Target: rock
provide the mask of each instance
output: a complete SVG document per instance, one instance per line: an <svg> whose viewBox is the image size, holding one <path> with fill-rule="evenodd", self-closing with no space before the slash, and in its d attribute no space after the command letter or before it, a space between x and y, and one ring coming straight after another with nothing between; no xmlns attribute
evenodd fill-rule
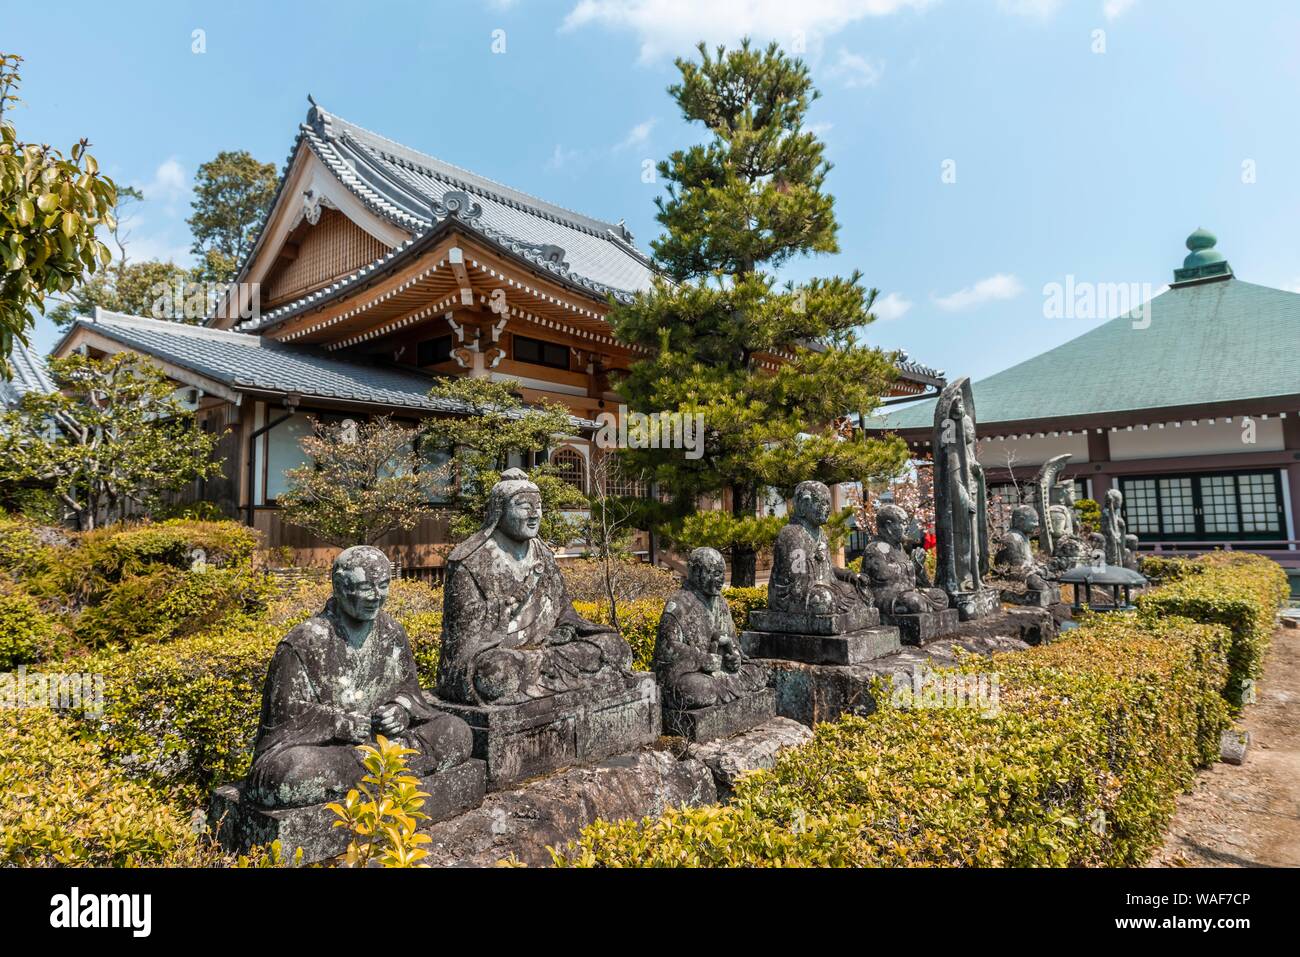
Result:
<svg viewBox="0 0 1300 957"><path fill-rule="evenodd" d="M960 623L959 611L953 607L937 611L906 614L891 614L882 616L883 624L899 627L901 643L909 645L920 645L956 631Z"/></svg>
<svg viewBox="0 0 1300 957"><path fill-rule="evenodd" d="M1018 607L1001 610L998 614L963 622L955 631L945 637L949 639L988 638L1013 638L1030 645L1050 643L1059 633L1059 624L1053 609Z"/></svg>
<svg viewBox="0 0 1300 957"><path fill-rule="evenodd" d="M747 656L759 659L781 659L819 664L840 665L858 664L897 652L901 645L898 627L880 626L840 635L822 635L769 632L749 630L741 634L741 646Z"/></svg>
<svg viewBox="0 0 1300 957"><path fill-rule="evenodd" d="M703 762L689 758L680 761L669 751L644 750L606 760L595 766L573 767L512 789L490 793L479 808L426 828L433 842L427 846L429 866L490 866L511 857L525 864L538 866L551 864L548 846L562 846L578 837L582 829L596 820L615 821L661 815L667 808L715 804L718 797L713 775Z"/></svg>
<svg viewBox="0 0 1300 957"><path fill-rule="evenodd" d="M809 727L787 718L774 717L759 726L730 738L691 745L688 750L689 757L704 763L712 773L716 785L719 800L725 804L729 799L736 781L745 772L773 767L778 754L786 748L803 744L812 738L813 733Z"/></svg>
<svg viewBox="0 0 1300 957"><path fill-rule="evenodd" d="M1230 729L1222 732L1221 737L1221 761L1230 764L1239 766L1244 764L1251 742L1251 732Z"/></svg>

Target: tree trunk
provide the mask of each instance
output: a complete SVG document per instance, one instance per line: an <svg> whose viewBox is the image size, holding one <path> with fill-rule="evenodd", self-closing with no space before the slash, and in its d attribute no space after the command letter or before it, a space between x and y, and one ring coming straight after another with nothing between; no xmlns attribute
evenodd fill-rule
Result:
<svg viewBox="0 0 1300 957"><path fill-rule="evenodd" d="M731 580L731 587L754 587L756 583L756 550L747 544L736 543L731 546L732 567ZM732 515L737 518L753 518L756 499L756 489L752 486L733 485L731 489L732 495Z"/></svg>

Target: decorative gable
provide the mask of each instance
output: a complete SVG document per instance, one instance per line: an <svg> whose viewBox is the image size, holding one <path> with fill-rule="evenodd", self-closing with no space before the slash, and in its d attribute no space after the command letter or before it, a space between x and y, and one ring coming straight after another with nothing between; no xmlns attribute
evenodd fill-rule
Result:
<svg viewBox="0 0 1300 957"><path fill-rule="evenodd" d="M319 203L314 207L286 239L262 284L262 306L268 308L308 293L352 273L386 253L391 247L366 231L335 209Z"/></svg>

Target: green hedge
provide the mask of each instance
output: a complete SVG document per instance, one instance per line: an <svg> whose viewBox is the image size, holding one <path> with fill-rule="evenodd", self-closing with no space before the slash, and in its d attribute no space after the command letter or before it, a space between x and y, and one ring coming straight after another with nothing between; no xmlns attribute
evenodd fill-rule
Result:
<svg viewBox="0 0 1300 957"><path fill-rule="evenodd" d="M1232 643L1228 658L1229 672L1222 690L1230 705L1239 711L1245 690L1261 673L1263 659L1276 623L1277 609L1289 596L1289 583L1285 572L1274 562L1261 556L1227 552L1219 552L1196 559L1166 584L1139 597L1136 603L1144 615L1154 618L1176 616L1225 625L1231 631Z"/></svg>
<svg viewBox="0 0 1300 957"><path fill-rule="evenodd" d="M972 677L981 669L995 669L999 682L996 714L974 708L907 708L894 703L886 688L877 689L882 708L868 718L851 717L817 727L813 741L780 755L774 768L742 777L731 805L672 811L644 822L597 823L586 829L577 847L557 856L557 863L575 866L939 866L1128 865L1140 863L1159 842L1180 791L1190 784L1195 766L1211 759L1227 714L1216 690L1226 666L1224 629L1184 621L1142 622L1132 615L1096 619L1056 644L969 665L957 672Z"/></svg>
<svg viewBox="0 0 1300 957"><path fill-rule="evenodd" d="M9 671L21 665L37 662L53 654L61 642L61 630L56 622L44 612L34 598L22 590L0 588L0 672Z"/></svg>
<svg viewBox="0 0 1300 957"><path fill-rule="evenodd" d="M94 744L77 740L66 720L43 708L0 710L0 866L195 866L222 862L222 856L193 832L188 814L168 805L161 797L105 764Z"/></svg>

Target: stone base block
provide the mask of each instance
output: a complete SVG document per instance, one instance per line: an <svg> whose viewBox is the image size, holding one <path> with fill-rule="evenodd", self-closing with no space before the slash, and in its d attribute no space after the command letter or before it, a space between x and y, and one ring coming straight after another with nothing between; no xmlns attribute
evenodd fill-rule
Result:
<svg viewBox="0 0 1300 957"><path fill-rule="evenodd" d="M665 704L663 711L664 734L675 735L699 742L728 737L755 727L775 716L775 693L770 687L716 706L697 709L674 709Z"/></svg>
<svg viewBox="0 0 1300 957"><path fill-rule="evenodd" d="M967 638L942 637L922 647L906 646L895 654L864 663L845 667L786 661L771 661L777 698L777 715L811 726L818 722L832 721L844 714L870 715L878 705L871 694L872 683L881 676L889 682L904 681L910 684L913 674L956 665L958 661L956 649L988 656L1003 652L1025 650L1029 644L1014 637L978 637Z"/></svg>
<svg viewBox="0 0 1300 957"><path fill-rule="evenodd" d="M880 614L877 609L863 605L851 608L848 612L823 615L766 609L756 609L750 612L748 624L750 629L768 632L783 632L806 635L839 635L874 627L880 624Z"/></svg>
<svg viewBox="0 0 1300 957"><path fill-rule="evenodd" d="M291 858L299 847L303 850L303 863L316 863L343 854L352 838L350 831L333 826L337 816L323 804L297 808L265 809L244 800L242 784L227 784L215 789L209 804L208 821L222 847L232 853L247 853L251 847L280 840L284 857ZM479 806L486 791L486 767L484 761L471 759L455 767L421 777L421 789L429 794L422 809L432 823L456 816Z"/></svg>
<svg viewBox="0 0 1300 957"><path fill-rule="evenodd" d="M962 592L950 596L953 605L959 612L961 622L981 618L1001 610L1001 596L997 590L985 588L977 592Z"/></svg>
<svg viewBox="0 0 1300 957"><path fill-rule="evenodd" d="M427 828L432 843L425 845L428 866L492 867L501 860L512 859L531 866L546 866L552 862L548 847L562 848L578 837L582 829L599 819L610 822L660 816L668 807L690 807L717 803L718 797L712 773L702 762L688 758L682 761L671 751L643 750L610 758L595 765L573 767L508 790L489 793L479 808Z"/></svg>
<svg viewBox="0 0 1300 957"><path fill-rule="evenodd" d="M882 615L882 623L899 628L901 642L906 645L916 645L923 644L950 633L958 627L960 620L959 612L955 607L938 611L913 614Z"/></svg>
<svg viewBox="0 0 1300 957"><path fill-rule="evenodd" d="M842 665L858 664L897 652L901 646L898 629L894 627L880 626L840 635L800 634L749 630L741 633L740 639L743 652L750 658L790 660L815 664Z"/></svg>
<svg viewBox="0 0 1300 957"><path fill-rule="evenodd" d="M1001 591L1001 601L1028 607L1049 608L1061 602L1061 594L1059 586L1051 585L1042 590L1028 589L1022 592L1005 589Z"/></svg>
<svg viewBox="0 0 1300 957"><path fill-rule="evenodd" d="M474 739L474 756L487 762L488 790L495 790L572 764L595 761L654 742L661 734L661 705L658 686L652 674L636 673L625 678L625 687L617 692L573 691L516 705L498 706L461 705L426 695L432 705L468 722Z"/></svg>
<svg viewBox="0 0 1300 957"><path fill-rule="evenodd" d="M1231 729L1221 732L1221 761L1238 766L1244 764L1251 742L1251 732Z"/></svg>
<svg viewBox="0 0 1300 957"><path fill-rule="evenodd" d="M716 784L719 802L728 802L738 777L749 771L772 768L781 750L805 743L813 737L809 727L787 718L771 717L764 723L730 738L690 745L688 758L703 762L710 771Z"/></svg>

